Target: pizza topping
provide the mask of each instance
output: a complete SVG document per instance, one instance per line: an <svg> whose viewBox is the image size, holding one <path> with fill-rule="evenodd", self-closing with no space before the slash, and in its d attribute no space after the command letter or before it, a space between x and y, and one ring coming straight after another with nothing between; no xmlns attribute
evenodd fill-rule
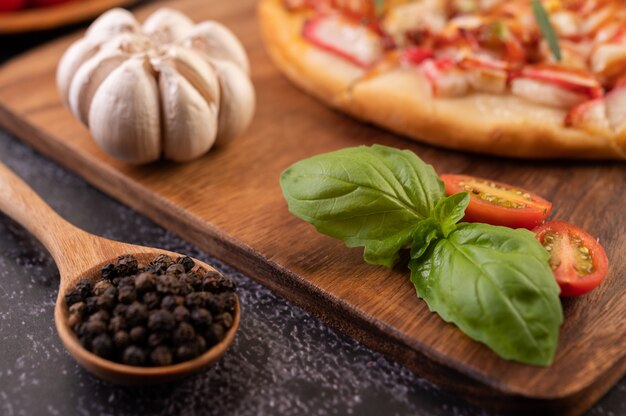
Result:
<svg viewBox="0 0 626 416"><path fill-rule="evenodd" d="M469 85L465 72L456 67L452 61L448 59L443 58L441 59L429 59L423 62L420 68L422 72L430 83L433 91L433 95L438 96L456 96L465 94L468 91Z"/></svg>
<svg viewBox="0 0 626 416"><path fill-rule="evenodd" d="M400 64L418 67L430 83L436 96L451 97L478 92L497 94L509 93L534 103L570 110L565 125L577 128L603 130L603 124L595 114L599 112L599 106L578 106L602 96L616 88L626 71L626 9L620 0L569 1L479 0L283 0L290 9L308 7L316 16L305 24L303 35L312 43L363 68L370 68L388 53L398 56Z"/></svg>
<svg viewBox="0 0 626 416"><path fill-rule="evenodd" d="M572 127L587 131L589 133L605 137L610 135L612 131L607 116L606 107L604 98L598 98L596 99L584 102L572 108L568 113L565 119L565 126Z"/></svg>
<svg viewBox="0 0 626 416"><path fill-rule="evenodd" d="M620 135L626 133L626 86L618 87L605 96L606 110L609 123L612 129L616 134Z"/></svg>
<svg viewBox="0 0 626 416"><path fill-rule="evenodd" d="M382 58L383 54L383 44L380 37L374 32L367 27L354 23L339 15L332 15L330 16L317 18L306 21L303 31L303 36L307 39L321 48L346 59L361 67L366 68L371 66Z"/></svg>

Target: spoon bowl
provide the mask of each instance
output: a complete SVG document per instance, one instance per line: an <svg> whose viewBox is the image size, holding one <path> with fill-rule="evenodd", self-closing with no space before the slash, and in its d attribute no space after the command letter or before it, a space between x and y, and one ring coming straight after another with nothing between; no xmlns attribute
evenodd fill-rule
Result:
<svg viewBox="0 0 626 416"><path fill-rule="evenodd" d="M62 343L77 362L90 372L100 378L118 384L137 385L167 382L199 371L211 365L222 357L234 339L240 320L240 304L237 295L232 325L221 341L199 356L191 360L168 366L152 367L131 366L104 359L83 348L77 337L68 324L69 311L65 303L65 296L82 278L94 281L99 280L102 267L109 263L114 263L119 256L132 255L141 263L147 264L158 255L165 254L173 258L180 257L181 254L163 250L118 242L95 236L77 228L60 217L27 185L0 162L0 210L19 223L36 236L50 252L60 272L60 286L55 308L55 324ZM209 264L193 259L197 267L201 267L209 271L216 271Z"/></svg>

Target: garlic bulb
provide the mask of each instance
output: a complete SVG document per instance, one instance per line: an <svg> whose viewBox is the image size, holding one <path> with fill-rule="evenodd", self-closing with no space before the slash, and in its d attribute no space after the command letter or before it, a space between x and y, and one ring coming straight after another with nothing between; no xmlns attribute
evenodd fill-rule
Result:
<svg viewBox="0 0 626 416"><path fill-rule="evenodd" d="M249 77L249 61L241 43L226 27L216 22L208 21L196 25L182 13L163 7L151 15L141 26L131 13L122 9L112 9L94 21L83 37L70 46L63 56L57 68L57 85L61 98L80 121L88 126L95 141L108 154L130 163L147 163L163 158L175 161L188 161L203 155L216 143L223 143L241 134L251 122L255 105L255 93Z"/></svg>

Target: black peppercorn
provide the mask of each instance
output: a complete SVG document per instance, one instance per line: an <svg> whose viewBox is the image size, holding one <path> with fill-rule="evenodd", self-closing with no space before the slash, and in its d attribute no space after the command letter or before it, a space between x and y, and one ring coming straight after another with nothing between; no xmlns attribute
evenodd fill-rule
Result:
<svg viewBox="0 0 626 416"><path fill-rule="evenodd" d="M188 272L194 268L195 264L194 260L187 256L182 256L184 257L179 257L176 261L176 263L180 264L184 267L184 272Z"/></svg>
<svg viewBox="0 0 626 416"><path fill-rule="evenodd" d="M86 313L87 307L85 303L81 301L73 304L69 307L69 310L70 314L77 314L78 316L82 316Z"/></svg>
<svg viewBox="0 0 626 416"><path fill-rule="evenodd" d="M176 323L174 317L171 312L165 309L159 309L151 312L148 319L148 328L152 331L168 331L173 329Z"/></svg>
<svg viewBox="0 0 626 416"><path fill-rule="evenodd" d="M184 306L183 305L179 305L174 309L173 313L174 317L177 322L185 322L189 321L190 317L190 313L188 309Z"/></svg>
<svg viewBox="0 0 626 416"><path fill-rule="evenodd" d="M168 296L164 296L161 302L161 308L169 310L172 310L177 306L181 304L181 298L178 297L173 295L166 295Z"/></svg>
<svg viewBox="0 0 626 416"><path fill-rule="evenodd" d="M130 255L126 255L118 257L116 266L115 267L116 271L119 276L128 276L136 274L138 270L138 262L136 258Z"/></svg>
<svg viewBox="0 0 626 416"><path fill-rule="evenodd" d="M173 264L167 268L166 273L176 275L180 275L183 273L185 273L185 269L183 265L181 264Z"/></svg>
<svg viewBox="0 0 626 416"><path fill-rule="evenodd" d="M191 321L193 325L199 328L207 328L213 321L212 316L208 310L201 308L196 308L191 313Z"/></svg>
<svg viewBox="0 0 626 416"><path fill-rule="evenodd" d="M181 282L187 284L191 286L196 290L202 289L201 288L201 287L203 279L201 275L194 271L192 271L187 273L181 277Z"/></svg>
<svg viewBox="0 0 626 416"><path fill-rule="evenodd" d="M169 348L165 346L158 346L151 352L150 357L152 364L158 366L163 366L172 364L173 360L172 354Z"/></svg>
<svg viewBox="0 0 626 416"><path fill-rule="evenodd" d="M207 273L204 277L202 286L203 290L213 293L220 293L230 291L234 291L235 287L234 283L229 279L224 278L222 275L214 271L212 271Z"/></svg>
<svg viewBox="0 0 626 416"><path fill-rule="evenodd" d="M113 280L117 276L117 272L115 266L115 265L109 263L104 266L101 270L101 274L102 278L109 280Z"/></svg>
<svg viewBox="0 0 626 416"><path fill-rule="evenodd" d="M193 327L189 324L185 322L181 322L178 326L174 332L173 341L175 345L182 345L190 342L194 340L196 336L196 333Z"/></svg>
<svg viewBox="0 0 626 416"><path fill-rule="evenodd" d="M106 332L107 326L103 321L99 320L90 320L83 326L85 335L92 338L100 334Z"/></svg>
<svg viewBox="0 0 626 416"><path fill-rule="evenodd" d="M207 344L205 338L200 335L197 335L195 339L195 343L197 346L200 353L201 354L207 350Z"/></svg>
<svg viewBox="0 0 626 416"><path fill-rule="evenodd" d="M89 280L85 279L81 279L76 285L74 289L80 292L83 298L85 298L89 296L90 295L93 288L93 283Z"/></svg>
<svg viewBox="0 0 626 416"><path fill-rule="evenodd" d="M111 282L107 280L100 280L94 285L93 289L93 293L95 296L99 296L103 294L108 288L112 286Z"/></svg>
<svg viewBox="0 0 626 416"><path fill-rule="evenodd" d="M176 356L179 362L180 361L185 361L190 360L198 356L198 352L196 348L192 345L182 345L176 348Z"/></svg>
<svg viewBox="0 0 626 416"><path fill-rule="evenodd" d="M93 296L89 297L85 300L87 314L92 314L99 310L98 303L98 301L99 297Z"/></svg>
<svg viewBox="0 0 626 416"><path fill-rule="evenodd" d="M167 344L170 338L170 334L166 332L154 332L149 335L147 343L150 348L155 348L161 345Z"/></svg>
<svg viewBox="0 0 626 416"><path fill-rule="evenodd" d="M94 320L99 320L107 324L110 319L110 314L105 310L98 310L98 311L91 315L88 319L89 321Z"/></svg>
<svg viewBox="0 0 626 416"><path fill-rule="evenodd" d="M145 352L140 348L136 346L131 345L125 349L122 358L123 363L130 365L140 366L144 364L146 359Z"/></svg>
<svg viewBox="0 0 626 416"><path fill-rule="evenodd" d="M106 333L102 333L93 339L91 343L91 349L93 353L101 357L108 358L112 354L113 348L113 344L111 338Z"/></svg>
<svg viewBox="0 0 626 416"><path fill-rule="evenodd" d="M97 297L97 305L99 309L103 309L112 310L115 306L117 294L117 289L112 286L107 288L103 294Z"/></svg>
<svg viewBox="0 0 626 416"><path fill-rule="evenodd" d="M118 304L114 307L113 312L114 316L120 316L125 317L127 312L128 306L129 305L122 304Z"/></svg>
<svg viewBox="0 0 626 416"><path fill-rule="evenodd" d="M136 326L130 329L129 333L130 341L135 344L143 344L146 340L147 336L147 332L145 327L141 326Z"/></svg>
<svg viewBox="0 0 626 416"><path fill-rule="evenodd" d="M80 292L76 290L71 290L66 293L65 298L66 305L70 306L76 303L81 302L82 302L84 298L82 296Z"/></svg>
<svg viewBox="0 0 626 416"><path fill-rule="evenodd" d="M204 296L203 292L194 292L189 294L185 297L185 305L189 308L196 308L204 305Z"/></svg>
<svg viewBox="0 0 626 416"><path fill-rule="evenodd" d="M128 306L125 317L128 324L133 326L143 324L147 321L148 315L148 310L146 306L142 304L137 301L135 301Z"/></svg>
<svg viewBox="0 0 626 416"><path fill-rule="evenodd" d="M149 265L149 267L156 271L164 272L173 262L169 256L163 254L156 257Z"/></svg>
<svg viewBox="0 0 626 416"><path fill-rule="evenodd" d="M150 309L154 309L158 308L161 303L161 296L159 293L155 292L145 292L142 298L143 303Z"/></svg>
<svg viewBox="0 0 626 416"><path fill-rule="evenodd" d="M137 296L136 297L136 292L134 286L124 286L119 288L118 295L118 301L122 303L129 304L136 300Z"/></svg>
<svg viewBox="0 0 626 416"><path fill-rule="evenodd" d="M123 316L114 316L110 321L108 328L111 332L115 333L122 330L125 330L127 327L125 319Z"/></svg>
<svg viewBox="0 0 626 416"><path fill-rule="evenodd" d="M225 336L225 331L233 325L233 311L236 304L234 285L215 272L208 272L201 267L197 267L190 257L181 257L174 261L166 255L159 255L147 266L139 265L134 256L121 256L115 265L106 265L102 270L103 279L94 284L87 280L81 281L66 294L68 323L79 339L83 347L102 357L132 365L144 365L161 366L193 359L221 340Z"/></svg>
<svg viewBox="0 0 626 416"><path fill-rule="evenodd" d="M130 337L128 333L128 332L121 330L116 332L115 332L113 340L115 346L118 350L122 350L123 351L130 343Z"/></svg>
<svg viewBox="0 0 626 416"><path fill-rule="evenodd" d="M135 280L135 286L137 290L141 293L154 290L156 287L156 276L152 273L148 272L144 272L137 276Z"/></svg>
<svg viewBox="0 0 626 416"><path fill-rule="evenodd" d="M190 285L181 281L180 284L179 296L185 296L193 292L194 292L194 288Z"/></svg>
<svg viewBox="0 0 626 416"><path fill-rule="evenodd" d="M219 342L224 338L225 332L224 327L218 323L213 323L210 327L204 334L205 338L209 344L213 345Z"/></svg>
<svg viewBox="0 0 626 416"><path fill-rule="evenodd" d="M180 290L180 281L175 277L171 275L161 275L157 277L157 283L156 285L157 291L166 294L172 294L177 295Z"/></svg>

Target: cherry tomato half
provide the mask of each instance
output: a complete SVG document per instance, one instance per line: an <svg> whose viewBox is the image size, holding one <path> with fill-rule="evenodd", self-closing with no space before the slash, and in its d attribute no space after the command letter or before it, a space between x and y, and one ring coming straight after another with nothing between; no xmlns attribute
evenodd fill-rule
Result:
<svg viewBox="0 0 626 416"><path fill-rule="evenodd" d="M465 213L464 221L471 222L478 222L515 228L523 228L532 229L542 223L550 213L552 207L552 203L524 189L502 183L480 178L464 175L443 174L441 178L445 184L446 192L450 195L461 192L470 192L470 202Z"/></svg>
<svg viewBox="0 0 626 416"><path fill-rule="evenodd" d="M595 238L579 228L561 221L550 221L533 230L538 240L550 253L550 265L561 290L561 296L577 296L587 293L599 285L606 277L608 270L608 259L604 250Z"/></svg>

